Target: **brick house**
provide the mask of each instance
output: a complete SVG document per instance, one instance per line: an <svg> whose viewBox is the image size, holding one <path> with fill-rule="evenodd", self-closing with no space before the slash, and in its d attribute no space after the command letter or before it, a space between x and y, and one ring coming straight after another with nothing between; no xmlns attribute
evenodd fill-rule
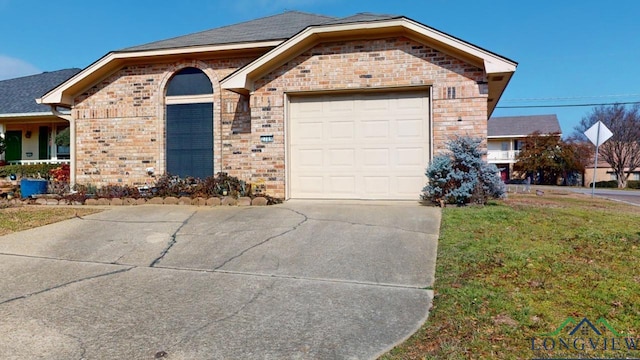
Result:
<svg viewBox="0 0 640 360"><path fill-rule="evenodd" d="M39 103L70 108L70 115L59 115L70 122L72 139L71 159L73 182L98 184L121 183L140 185L155 181L152 176L166 172L183 176L206 176L223 171L264 188L272 197L298 198L417 199L426 179L423 172L435 152L442 150L447 139L455 135L487 136L487 121L517 67L515 62L403 16L360 14L339 18L296 12L286 13L111 52L39 99Z"/></svg>
<svg viewBox="0 0 640 360"><path fill-rule="evenodd" d="M69 162L70 157L69 146L57 146L54 141L57 134L69 126L68 122L55 115L48 106L36 104L35 99L79 72L81 69L66 69L0 81L0 136L4 136L6 143L6 151L0 155L0 163L17 164L62 163Z"/></svg>

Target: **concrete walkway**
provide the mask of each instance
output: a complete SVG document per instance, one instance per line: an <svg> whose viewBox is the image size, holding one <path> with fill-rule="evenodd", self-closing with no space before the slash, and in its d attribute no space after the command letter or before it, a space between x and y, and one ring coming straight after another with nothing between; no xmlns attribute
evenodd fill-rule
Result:
<svg viewBox="0 0 640 360"><path fill-rule="evenodd" d="M412 334L426 319L433 295L427 288L433 285L440 214L439 209L403 202L291 202L271 207L240 207L141 206L113 208L105 212L0 237L0 347L3 359L47 358L56 359L362 359L377 357Z"/></svg>

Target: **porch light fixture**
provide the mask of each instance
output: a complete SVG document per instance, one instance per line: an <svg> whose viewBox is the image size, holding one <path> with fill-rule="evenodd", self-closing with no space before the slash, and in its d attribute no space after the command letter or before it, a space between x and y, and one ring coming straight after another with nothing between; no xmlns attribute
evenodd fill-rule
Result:
<svg viewBox="0 0 640 360"><path fill-rule="evenodd" d="M459 116L457 120L457 121L461 122L462 120L461 116Z"/></svg>

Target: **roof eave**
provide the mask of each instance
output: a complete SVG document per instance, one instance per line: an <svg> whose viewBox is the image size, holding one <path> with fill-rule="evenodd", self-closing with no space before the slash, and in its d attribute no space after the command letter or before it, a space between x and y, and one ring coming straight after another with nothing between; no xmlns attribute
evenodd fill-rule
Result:
<svg viewBox="0 0 640 360"><path fill-rule="evenodd" d="M531 134L527 135L489 135L488 134L487 139L494 139L513 138L525 138L530 136ZM541 133L540 136L557 136L562 137L562 133L560 132L558 133Z"/></svg>
<svg viewBox="0 0 640 360"><path fill-rule="evenodd" d="M515 65L513 69L514 70L510 70L498 72L491 72L487 71L488 85L488 99L487 97L488 108L487 119L491 117L497 105L512 77L515 71Z"/></svg>
<svg viewBox="0 0 640 360"><path fill-rule="evenodd" d="M207 53L213 53L227 51L245 51L253 49L271 48L280 44L283 40L272 40L268 41L245 43L232 43L228 44L152 50L147 50L127 52L110 52L77 74L36 100L39 104L43 104L69 107L73 105L73 99L80 93L94 84L100 79L110 74L127 62L135 60L189 55Z"/></svg>

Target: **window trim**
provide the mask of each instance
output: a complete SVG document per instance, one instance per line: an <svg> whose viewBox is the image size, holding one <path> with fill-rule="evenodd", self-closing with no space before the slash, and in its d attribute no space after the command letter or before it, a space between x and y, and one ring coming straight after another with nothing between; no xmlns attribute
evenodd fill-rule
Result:
<svg viewBox="0 0 640 360"><path fill-rule="evenodd" d="M169 96L165 96L165 104L168 105L180 104L199 103L213 103L214 101L213 94L202 94L200 95L191 95Z"/></svg>

